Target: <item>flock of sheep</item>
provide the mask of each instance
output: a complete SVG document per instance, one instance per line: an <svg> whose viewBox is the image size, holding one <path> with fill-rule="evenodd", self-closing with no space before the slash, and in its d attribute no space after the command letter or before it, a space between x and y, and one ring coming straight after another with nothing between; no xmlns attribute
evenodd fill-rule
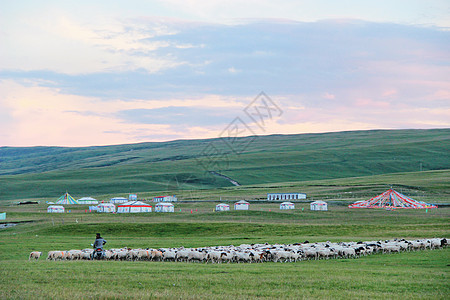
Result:
<svg viewBox="0 0 450 300"><path fill-rule="evenodd" d="M222 246L195 248L183 248L137 249L126 248L105 250L105 260L150 261L202 262L207 263L242 263L277 262L293 262L301 260L339 258L355 258L376 253L393 253L416 250L435 249L447 246L447 239L443 238L427 239L411 240L399 239L380 241L352 242L341 242L337 243L327 242L311 243L307 242L286 245L278 244L243 244L239 246ZM49 251L47 260L90 260L93 250L88 248L83 250ZM37 259L41 256L42 252L31 252L28 260Z"/></svg>

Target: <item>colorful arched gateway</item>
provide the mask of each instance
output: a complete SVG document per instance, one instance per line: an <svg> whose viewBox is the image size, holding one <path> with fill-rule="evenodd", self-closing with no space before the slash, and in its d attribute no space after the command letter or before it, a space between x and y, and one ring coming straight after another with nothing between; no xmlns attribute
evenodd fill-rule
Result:
<svg viewBox="0 0 450 300"><path fill-rule="evenodd" d="M61 196L57 201L56 204L63 204L67 205L72 204L80 204L67 192Z"/></svg>
<svg viewBox="0 0 450 300"><path fill-rule="evenodd" d="M437 205L430 204L420 201L415 200L404 195L398 192L393 189L390 189L385 192L377 196L365 201L358 201L348 206L350 208L384 208L388 209L390 208L395 209L399 208L408 209L420 209L437 208Z"/></svg>

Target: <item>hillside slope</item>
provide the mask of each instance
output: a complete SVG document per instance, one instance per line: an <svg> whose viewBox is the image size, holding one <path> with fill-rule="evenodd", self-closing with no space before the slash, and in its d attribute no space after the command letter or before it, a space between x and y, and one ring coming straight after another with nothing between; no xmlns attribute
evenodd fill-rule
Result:
<svg viewBox="0 0 450 300"><path fill-rule="evenodd" d="M183 140L161 143L147 143L98 147L69 148L61 147L0 148L0 199L26 198L55 196L67 190L74 193L87 195L151 191L151 190L171 193L179 189L193 189L232 186L230 182L223 177L212 175L211 170L229 177L243 185L292 181L340 178L413 171L450 169L450 129L436 129L434 130L383 130L293 135L278 135L251 137L234 139Z"/></svg>

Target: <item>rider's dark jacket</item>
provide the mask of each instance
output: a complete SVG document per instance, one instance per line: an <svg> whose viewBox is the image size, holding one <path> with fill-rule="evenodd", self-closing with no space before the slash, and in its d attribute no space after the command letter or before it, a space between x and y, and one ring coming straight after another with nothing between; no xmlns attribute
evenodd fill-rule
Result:
<svg viewBox="0 0 450 300"><path fill-rule="evenodd" d="M97 238L94 243L93 247L96 249L98 248L103 249L103 245L106 244L106 240L105 240L101 237L99 238Z"/></svg>

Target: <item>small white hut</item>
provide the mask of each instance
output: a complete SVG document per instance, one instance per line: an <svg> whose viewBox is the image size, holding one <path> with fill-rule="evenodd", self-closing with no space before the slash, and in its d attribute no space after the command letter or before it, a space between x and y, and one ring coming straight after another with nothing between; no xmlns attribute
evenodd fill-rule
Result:
<svg viewBox="0 0 450 300"><path fill-rule="evenodd" d="M327 211L327 203L319 200L320 201L315 201L311 203L310 204L310 210L317 211Z"/></svg>
<svg viewBox="0 0 450 300"><path fill-rule="evenodd" d="M249 202L247 202L243 200L239 201L234 204L234 209L237 210L248 210L249 208Z"/></svg>
<svg viewBox="0 0 450 300"><path fill-rule="evenodd" d="M152 206L143 202L139 201L132 201L127 203L119 204L117 207L117 212L120 213L137 213L152 212Z"/></svg>
<svg viewBox="0 0 450 300"><path fill-rule="evenodd" d="M65 211L64 207L63 206L55 205L50 205L49 207L48 205L47 212L50 213L64 213Z"/></svg>
<svg viewBox="0 0 450 300"><path fill-rule="evenodd" d="M115 204L130 202L129 201L127 198L123 197L115 197L110 199L110 203Z"/></svg>
<svg viewBox="0 0 450 300"><path fill-rule="evenodd" d="M215 211L228 211L230 210L230 206L227 204L221 203L217 205L216 204Z"/></svg>
<svg viewBox="0 0 450 300"><path fill-rule="evenodd" d="M290 202L282 202L280 205L280 210L284 210L295 209L295 207L294 203Z"/></svg>
<svg viewBox="0 0 450 300"><path fill-rule="evenodd" d="M174 205L171 203L164 202L160 202L155 205L155 212L174 212Z"/></svg>
<svg viewBox="0 0 450 300"><path fill-rule="evenodd" d="M116 208L114 204L110 203L100 203L97 207L97 212L104 213L114 213L116 210Z"/></svg>
<svg viewBox="0 0 450 300"><path fill-rule="evenodd" d="M91 197L85 197L81 198L77 200L78 204L82 205L97 204L98 204L98 200L95 199Z"/></svg>

